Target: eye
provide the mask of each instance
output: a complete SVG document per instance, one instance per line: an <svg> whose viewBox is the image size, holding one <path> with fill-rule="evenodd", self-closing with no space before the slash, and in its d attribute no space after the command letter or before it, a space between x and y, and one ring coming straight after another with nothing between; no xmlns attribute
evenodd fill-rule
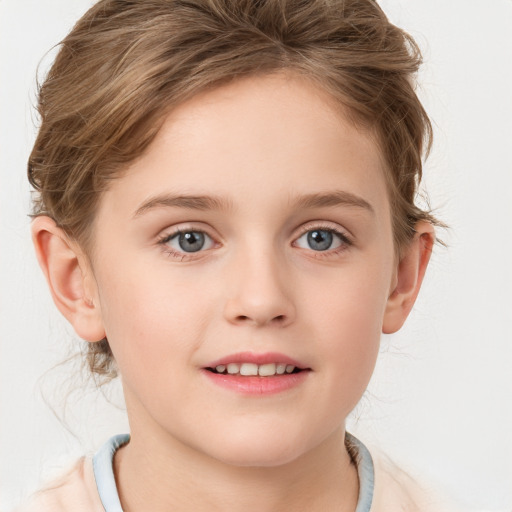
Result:
<svg viewBox="0 0 512 512"><path fill-rule="evenodd" d="M350 245L350 242L345 235L333 229L315 228L307 231L296 240L295 245L302 248L320 252L336 249L345 246Z"/></svg>
<svg viewBox="0 0 512 512"><path fill-rule="evenodd" d="M201 231L191 231L179 231L171 235L164 238L161 243L167 245L173 252L179 252L192 253L211 248L214 244L213 240L205 233Z"/></svg>

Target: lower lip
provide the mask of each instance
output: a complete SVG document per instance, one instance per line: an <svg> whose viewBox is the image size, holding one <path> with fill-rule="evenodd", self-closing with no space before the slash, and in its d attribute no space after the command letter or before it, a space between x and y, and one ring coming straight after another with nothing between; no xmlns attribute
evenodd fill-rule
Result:
<svg viewBox="0 0 512 512"><path fill-rule="evenodd" d="M301 371L297 373L278 375L265 377L222 374L215 373L207 370L202 370L205 375L214 383L219 386L241 394L254 395L268 395L283 392L298 386L305 380L310 372L306 370Z"/></svg>

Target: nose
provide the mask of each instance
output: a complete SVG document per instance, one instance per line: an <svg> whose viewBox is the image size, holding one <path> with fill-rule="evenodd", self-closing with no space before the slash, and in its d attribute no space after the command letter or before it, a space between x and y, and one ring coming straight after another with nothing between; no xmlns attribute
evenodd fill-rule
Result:
<svg viewBox="0 0 512 512"><path fill-rule="evenodd" d="M241 256L228 274L229 284L229 295L226 301L224 311L225 318L233 324L258 326L273 325L277 327L283 327L293 322L296 314L295 307L292 297L292 282L289 280L285 262L280 260L269 250L266 254L259 252L253 252L250 257Z"/></svg>

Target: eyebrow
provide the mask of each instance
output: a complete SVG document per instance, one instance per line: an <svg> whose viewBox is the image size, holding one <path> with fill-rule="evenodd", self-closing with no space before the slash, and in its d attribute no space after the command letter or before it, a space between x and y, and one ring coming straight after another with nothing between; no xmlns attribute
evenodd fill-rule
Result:
<svg viewBox="0 0 512 512"><path fill-rule="evenodd" d="M143 203L136 211L133 217L138 217L150 210L163 207L171 207L205 211L210 210L227 210L231 209L231 202L226 199L214 196L197 195L175 195L163 194L151 198Z"/></svg>
<svg viewBox="0 0 512 512"><path fill-rule="evenodd" d="M375 212L371 204L361 197L346 191L332 191L334 192L322 193L317 193L299 196L291 199L291 203L294 207L304 209L309 209L326 207L345 206L361 208L366 210L375 215Z"/></svg>
<svg viewBox="0 0 512 512"><path fill-rule="evenodd" d="M144 202L136 211L133 217L136 218L155 208L168 207L181 208L204 211L212 210L225 211L232 209L232 202L227 199L215 196L199 195L177 195L161 194L153 197ZM296 197L291 199L290 203L294 208L301 209L310 209L326 207L345 206L356 207L364 209L374 214L374 210L370 203L358 196L349 192L343 191L333 191L335 192L309 194Z"/></svg>

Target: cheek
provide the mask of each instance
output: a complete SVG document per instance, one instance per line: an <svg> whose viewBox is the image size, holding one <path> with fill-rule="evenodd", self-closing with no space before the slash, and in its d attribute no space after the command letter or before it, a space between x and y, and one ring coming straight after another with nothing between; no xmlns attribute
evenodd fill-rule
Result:
<svg viewBox="0 0 512 512"><path fill-rule="evenodd" d="M179 279L168 270L164 272L155 265L129 263L129 267L119 260L114 268L99 273L100 302L106 334L124 379L150 368L151 375L157 380L159 373L165 374L171 364L179 366L179 362L188 358L204 337L203 328L209 317L209 309L208 293L200 293L195 286L183 279Z"/></svg>
<svg viewBox="0 0 512 512"><path fill-rule="evenodd" d="M311 319L311 324L316 326L314 335L319 364L323 366L328 377L326 389L330 390L330 398L333 402L342 402L347 396L351 397L349 411L355 406L364 392L373 372L379 349L382 325L391 276L391 264L382 264L354 266L345 273L342 269L325 280L322 291L316 286L309 286L309 299L304 308L304 315Z"/></svg>
<svg viewBox="0 0 512 512"><path fill-rule="evenodd" d="M345 268L341 267L324 274L315 276L311 279L304 279L299 294L308 299L304 306L304 314L320 320L316 323L324 329L329 332L328 339L332 339L337 333L356 338L372 333L379 337L384 313L392 277L392 263L384 262L373 264L362 261Z"/></svg>
<svg viewBox="0 0 512 512"><path fill-rule="evenodd" d="M322 327L318 333L318 340L319 352L323 354L323 360L331 366L332 371L337 373L337 377L332 381L342 385L346 389L352 389L357 395L358 390L362 393L366 387L373 371L380 344L382 320L382 304L374 301L372 296L365 302L365 297L359 295L355 297L347 296L349 300L335 307L335 304L325 305Z"/></svg>

